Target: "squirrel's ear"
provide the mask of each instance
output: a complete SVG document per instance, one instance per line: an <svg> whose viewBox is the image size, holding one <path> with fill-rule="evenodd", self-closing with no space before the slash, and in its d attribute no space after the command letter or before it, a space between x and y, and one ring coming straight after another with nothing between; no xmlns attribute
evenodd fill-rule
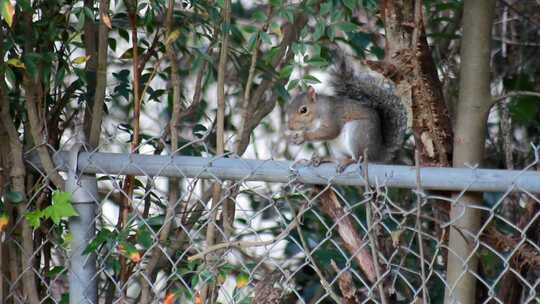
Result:
<svg viewBox="0 0 540 304"><path fill-rule="evenodd" d="M309 86L308 89L308 99L312 102L316 102L316 94L315 89L311 86Z"/></svg>

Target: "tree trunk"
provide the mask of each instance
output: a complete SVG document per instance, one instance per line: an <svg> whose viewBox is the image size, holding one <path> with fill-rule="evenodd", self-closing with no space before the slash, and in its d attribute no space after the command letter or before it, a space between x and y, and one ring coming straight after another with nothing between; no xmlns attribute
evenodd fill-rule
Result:
<svg viewBox="0 0 540 304"><path fill-rule="evenodd" d="M495 5L495 0L467 0L464 5L463 26L463 36L461 46L461 56L460 83L454 143L453 167L462 167L468 164L475 165L483 163L487 115L491 105L490 84L490 47L491 31ZM482 193L467 193L460 197L458 203L453 206L451 213L451 219L454 223L450 231L447 270L448 289L445 294L445 303L475 303L475 277L471 274L476 272L478 261L476 255L471 252L479 241L477 235L480 224L481 217L478 209L467 208L468 205L482 205Z"/></svg>
<svg viewBox="0 0 540 304"><path fill-rule="evenodd" d="M412 128L417 147L420 152L422 166L449 166L452 152L452 132L450 119L443 95L442 88L426 37L422 13L422 1L405 0L397 1L385 0L382 4L382 13L386 36L384 61L380 62L367 61L366 63L373 69L383 74L397 85L396 93L408 109L409 124Z"/></svg>

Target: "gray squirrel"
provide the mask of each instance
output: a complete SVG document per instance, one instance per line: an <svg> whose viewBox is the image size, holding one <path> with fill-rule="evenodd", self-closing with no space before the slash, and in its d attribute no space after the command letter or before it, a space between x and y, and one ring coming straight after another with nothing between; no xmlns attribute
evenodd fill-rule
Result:
<svg viewBox="0 0 540 304"><path fill-rule="evenodd" d="M382 87L374 79L367 76L358 77L342 51L334 51L336 62L331 72L331 84L335 92L333 96L317 94L313 87L309 87L307 92L298 94L287 106L286 111L288 128L291 133L290 139L295 144L317 141L327 141L334 157L346 162L345 166L353 162L361 160L366 148L368 161L383 163L389 163L393 161L404 140L407 123L407 113L404 105L391 89Z"/></svg>

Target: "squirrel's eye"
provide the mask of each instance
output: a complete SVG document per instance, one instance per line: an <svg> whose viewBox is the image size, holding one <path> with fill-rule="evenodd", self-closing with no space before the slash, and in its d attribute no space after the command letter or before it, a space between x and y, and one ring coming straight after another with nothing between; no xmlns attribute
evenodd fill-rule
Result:
<svg viewBox="0 0 540 304"><path fill-rule="evenodd" d="M300 106L299 113L303 114L307 113L307 106L302 106L301 108Z"/></svg>

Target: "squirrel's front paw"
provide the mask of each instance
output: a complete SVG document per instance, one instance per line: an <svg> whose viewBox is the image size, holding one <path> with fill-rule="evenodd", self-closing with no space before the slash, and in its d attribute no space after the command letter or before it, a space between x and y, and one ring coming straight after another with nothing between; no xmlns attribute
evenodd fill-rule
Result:
<svg viewBox="0 0 540 304"><path fill-rule="evenodd" d="M295 144L295 145L299 145L303 143L304 143L305 139L304 132L302 131L296 131L291 134L290 137L291 142Z"/></svg>

